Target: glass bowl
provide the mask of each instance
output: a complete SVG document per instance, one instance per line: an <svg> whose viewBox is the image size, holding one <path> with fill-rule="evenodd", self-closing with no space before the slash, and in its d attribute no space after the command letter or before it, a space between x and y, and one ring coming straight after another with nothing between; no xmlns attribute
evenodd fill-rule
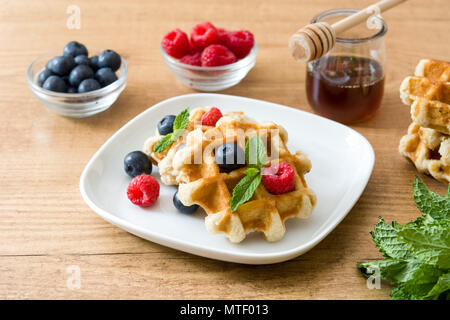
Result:
<svg viewBox="0 0 450 320"><path fill-rule="evenodd" d="M258 47L256 41L255 42L253 48L246 57L234 63L227 65L215 67L208 67L194 66L182 63L167 54L161 46L160 49L164 62L174 75L185 85L194 89L202 91L219 91L233 86L239 83L255 65Z"/></svg>
<svg viewBox="0 0 450 320"><path fill-rule="evenodd" d="M46 64L48 60L55 56L61 55L60 51L45 54L34 60L28 68L26 74L27 81L32 92L47 108L56 113L65 116L76 118L88 117L101 112L109 108L117 99L121 92L125 89L128 70L126 62L121 56L121 66L116 72L118 79L114 82L100 89L84 93L63 93L55 92L44 89L38 85L38 76L41 71L45 69ZM101 51L100 49L89 54L98 55Z"/></svg>

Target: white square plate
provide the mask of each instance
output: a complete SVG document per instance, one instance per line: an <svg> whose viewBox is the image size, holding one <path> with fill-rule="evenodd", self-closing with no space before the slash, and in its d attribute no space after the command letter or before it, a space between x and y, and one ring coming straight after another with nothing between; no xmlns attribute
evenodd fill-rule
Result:
<svg viewBox="0 0 450 320"><path fill-rule="evenodd" d="M339 224L360 197L370 177L374 163L374 152L369 142L353 129L319 116L284 106L263 101L227 95L213 94L190 94L172 98L159 103L140 114L115 133L96 153L89 162L81 175L80 184L81 194L88 205L105 220L131 233L148 240L173 248L213 259L250 264L266 264L284 261L303 254L317 244ZM123 159L126 154L135 150L141 150L146 139L154 133L158 120L169 114L177 114L186 107L192 108L208 106L217 106L224 112L241 110L257 121L269 120L282 125L289 134L288 146L292 153L297 150L305 152L312 162L312 170L306 176L307 183L317 194L317 205L310 217L305 220L293 218L286 221L286 234L280 241L272 243L266 242L261 233L250 233L243 242L236 244L230 243L223 234L208 234L204 224L204 211L200 209L193 215L180 214L172 205L172 197L177 187L162 185L156 166L151 174L159 180L161 187L159 200L152 206L144 209L134 205L127 199L126 192L130 179L123 170Z"/></svg>

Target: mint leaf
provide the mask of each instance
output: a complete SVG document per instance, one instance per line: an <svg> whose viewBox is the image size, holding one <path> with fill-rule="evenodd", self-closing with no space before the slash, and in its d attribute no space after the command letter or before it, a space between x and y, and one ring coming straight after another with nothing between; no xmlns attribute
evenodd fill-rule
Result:
<svg viewBox="0 0 450 320"><path fill-rule="evenodd" d="M189 121L189 111L190 110L186 109L177 115L174 121L173 127L173 131L176 132L176 131L181 129L182 130L186 129L187 126Z"/></svg>
<svg viewBox="0 0 450 320"><path fill-rule="evenodd" d="M260 173L260 170L259 170L255 168L249 168L244 172L247 176L251 176L251 177L255 176Z"/></svg>
<svg viewBox="0 0 450 320"><path fill-rule="evenodd" d="M434 286L429 292L427 296L427 298L433 299L437 299L441 294L449 290L450 290L450 272L443 275L439 278L437 282ZM449 296L449 295L447 293L447 296L443 298L448 300Z"/></svg>
<svg viewBox="0 0 450 320"><path fill-rule="evenodd" d="M249 200L260 183L262 178L263 177L259 174L252 176L247 175L243 178L238 183L233 190L232 196L230 200L230 206L232 212L236 211L239 206Z"/></svg>
<svg viewBox="0 0 450 320"><path fill-rule="evenodd" d="M254 135L254 136L247 140L245 151L245 156L246 162L250 167L261 168L265 166L266 162L266 155L267 153L264 144L261 139L258 135Z"/></svg>
<svg viewBox="0 0 450 320"><path fill-rule="evenodd" d="M173 132L166 135L161 138L158 142L153 149L153 153L159 153L163 151L169 147L182 136L188 124L189 120L189 112L187 108L177 115L174 121L173 128Z"/></svg>
<svg viewBox="0 0 450 320"><path fill-rule="evenodd" d="M427 225L417 228L405 226L398 233L399 238L410 245L412 249L412 253L413 257L422 262L437 266L444 269L450 268L450 228L440 226L438 223L433 225Z"/></svg>
<svg viewBox="0 0 450 320"><path fill-rule="evenodd" d="M411 295L404 287L403 285L399 285L391 290L390 293L392 300L414 300Z"/></svg>
<svg viewBox="0 0 450 320"><path fill-rule="evenodd" d="M429 190L423 182L417 176L413 184L413 188L414 200L417 205L418 209L426 215L429 215L435 219L450 219L450 184L446 196L442 196L433 192Z"/></svg>
<svg viewBox="0 0 450 320"><path fill-rule="evenodd" d="M262 179L261 170L265 165L266 161L266 149L263 142L258 135L255 135L247 140L245 151L245 158L246 162L249 167L245 171L246 176L240 180L238 184L234 187L232 196L230 200L230 206L232 212L236 211L239 206L249 200L260 183Z"/></svg>
<svg viewBox="0 0 450 320"><path fill-rule="evenodd" d="M163 151L172 145L175 140L174 141L173 136L171 133L162 137L157 143L153 149L154 154L155 153L159 153Z"/></svg>
<svg viewBox="0 0 450 320"><path fill-rule="evenodd" d="M173 141L175 141L184 134L185 130L186 129L176 129L172 134L173 138Z"/></svg>
<svg viewBox="0 0 450 320"><path fill-rule="evenodd" d="M405 283L416 284L435 283L441 275L444 272L434 266L412 260L410 261L387 258L389 259L379 260L368 262L362 262L358 263L358 267L364 276L368 277L372 275L374 270L380 275L381 279L390 280L392 283L397 284ZM372 270L372 272L368 271Z"/></svg>
<svg viewBox="0 0 450 320"><path fill-rule="evenodd" d="M390 294L393 300L422 300L427 299L428 293L433 287L433 283L419 284L414 284L404 283L391 290Z"/></svg>
<svg viewBox="0 0 450 320"><path fill-rule="evenodd" d="M410 255L410 245L399 239L397 235L398 230L393 226L386 223L383 218L379 217L379 220L374 230L371 234L376 246L384 256L397 259L407 259Z"/></svg>

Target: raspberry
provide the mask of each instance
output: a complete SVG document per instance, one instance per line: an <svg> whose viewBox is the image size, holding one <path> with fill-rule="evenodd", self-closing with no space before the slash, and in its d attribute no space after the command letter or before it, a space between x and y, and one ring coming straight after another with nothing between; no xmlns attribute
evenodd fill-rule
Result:
<svg viewBox="0 0 450 320"><path fill-rule="evenodd" d="M221 112L218 108L214 107L212 107L208 112L204 113L202 117L201 118L202 125L213 126L215 126L218 120L223 116Z"/></svg>
<svg viewBox="0 0 450 320"><path fill-rule="evenodd" d="M218 40L218 44L226 45L226 38L229 32L226 30L222 28L216 28L218 35L219 39Z"/></svg>
<svg viewBox="0 0 450 320"><path fill-rule="evenodd" d="M233 63L237 61L236 56L229 49L224 46L220 45L211 45L203 50L201 58L202 66L212 67L225 65Z"/></svg>
<svg viewBox="0 0 450 320"><path fill-rule="evenodd" d="M188 54L184 56L180 59L180 62L186 64L196 66L201 66L201 52L195 52L197 53L189 54Z"/></svg>
<svg viewBox="0 0 450 320"><path fill-rule="evenodd" d="M189 50L190 54L196 53L198 52L202 52L202 49L200 49L196 48L194 43L193 43L192 39L189 39Z"/></svg>
<svg viewBox="0 0 450 320"><path fill-rule="evenodd" d="M179 29L175 29L163 37L161 44L166 53L174 58L178 59L189 53L189 40L187 34Z"/></svg>
<svg viewBox="0 0 450 320"><path fill-rule="evenodd" d="M127 189L127 195L130 201L134 204L143 207L147 207L153 204L157 199L159 195L160 186L157 180L153 177L149 175L143 174L133 178L129 185Z"/></svg>
<svg viewBox="0 0 450 320"><path fill-rule="evenodd" d="M289 192L294 189L295 177L295 173L293 167L287 162L282 162L277 165L274 165L264 168L262 175L262 180L265 187L270 193L275 194L281 194Z"/></svg>
<svg viewBox="0 0 450 320"><path fill-rule="evenodd" d="M225 37L225 44L235 55L239 59L241 59L248 55L254 45L254 39L253 34L245 30L237 31L228 32Z"/></svg>
<svg viewBox="0 0 450 320"><path fill-rule="evenodd" d="M209 45L218 43L219 37L216 28L209 22L205 22L194 26L191 32L191 39L193 47L197 49L197 50L201 50L209 46Z"/></svg>

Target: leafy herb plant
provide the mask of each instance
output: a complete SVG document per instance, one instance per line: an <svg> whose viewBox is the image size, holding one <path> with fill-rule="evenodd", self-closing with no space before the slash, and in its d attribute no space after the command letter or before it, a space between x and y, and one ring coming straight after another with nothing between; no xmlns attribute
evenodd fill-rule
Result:
<svg viewBox="0 0 450 320"><path fill-rule="evenodd" d="M430 191L422 181L416 177L413 186L414 200L418 208L423 214L415 220L404 225L394 222L390 225L381 217L371 233L375 245L383 255L385 259L368 262L358 262L357 266L365 277L373 276L373 270L380 275L381 279L390 281L395 287L390 292L392 299L401 300L450 299L450 184L447 194L443 196Z"/></svg>

